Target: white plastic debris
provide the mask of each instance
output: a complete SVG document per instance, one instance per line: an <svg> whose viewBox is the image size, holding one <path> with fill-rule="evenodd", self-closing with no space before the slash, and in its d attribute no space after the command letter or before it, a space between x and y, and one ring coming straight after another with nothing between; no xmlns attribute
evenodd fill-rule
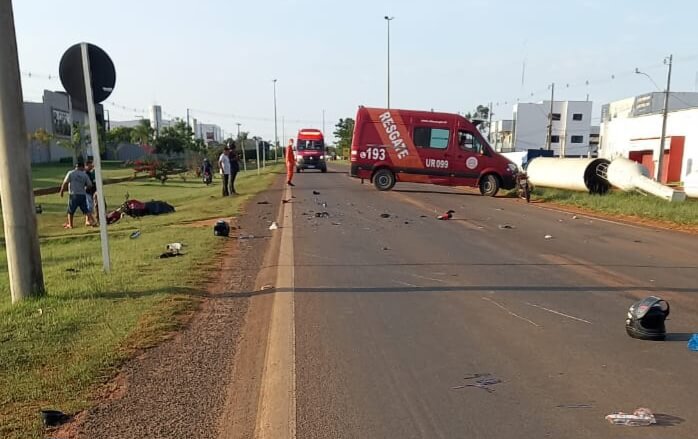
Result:
<svg viewBox="0 0 698 439"><path fill-rule="evenodd" d="M646 408L638 408L631 414L620 412L609 414L604 418L614 425L637 426L648 426L657 422L652 412Z"/></svg>
<svg viewBox="0 0 698 439"><path fill-rule="evenodd" d="M271 222L273 223L269 226L269 230L277 230L278 228L278 226L276 222Z"/></svg>
<svg viewBox="0 0 698 439"><path fill-rule="evenodd" d="M578 219L578 216L577 215L573 215L572 218L573 219Z"/></svg>
<svg viewBox="0 0 698 439"><path fill-rule="evenodd" d="M174 254L179 254L183 248L183 244L178 242L173 243L167 244L166 248L169 253Z"/></svg>
<svg viewBox="0 0 698 439"><path fill-rule="evenodd" d="M544 236L544 239L552 239L553 237L554 236L548 234Z"/></svg>

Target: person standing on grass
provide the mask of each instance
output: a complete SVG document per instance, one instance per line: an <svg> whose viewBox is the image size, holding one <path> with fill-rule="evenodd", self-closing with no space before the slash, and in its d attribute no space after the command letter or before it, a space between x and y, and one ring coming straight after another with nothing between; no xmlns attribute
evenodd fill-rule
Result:
<svg viewBox="0 0 698 439"><path fill-rule="evenodd" d="M86 190L93 186L92 182L86 172L82 158L77 163L75 168L67 173L61 186L60 194L61 198L67 189L69 193L69 199L67 212L68 216L66 225L65 223L63 228L70 229L74 228L74 215L78 208L87 216L89 215L87 203L87 195Z"/></svg>
<svg viewBox="0 0 698 439"><path fill-rule="evenodd" d="M92 186L86 189L86 200L89 214L85 216L85 226L97 226L98 222L96 196L96 178L93 161L88 159L85 165L85 172L90 179Z"/></svg>
<svg viewBox="0 0 698 439"><path fill-rule="evenodd" d="M237 194L235 188L235 180L237 175L240 170L239 157L237 152L235 143L231 141L230 148L229 158L230 164L230 195Z"/></svg>
<svg viewBox="0 0 698 439"><path fill-rule="evenodd" d="M293 150L293 139L289 139L288 146L287 144L285 155L286 159L287 175L287 185L291 186L295 186L292 181L296 164L295 156Z"/></svg>
<svg viewBox="0 0 698 439"><path fill-rule="evenodd" d="M229 181L230 173L231 169L229 155L230 149L227 145L219 157L218 162L220 172L222 176L222 194L224 197L230 195L229 190Z"/></svg>

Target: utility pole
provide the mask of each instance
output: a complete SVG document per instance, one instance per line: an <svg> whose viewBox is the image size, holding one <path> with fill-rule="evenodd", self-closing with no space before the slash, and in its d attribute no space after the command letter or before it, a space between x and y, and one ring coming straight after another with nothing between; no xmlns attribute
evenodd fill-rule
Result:
<svg viewBox="0 0 698 439"><path fill-rule="evenodd" d="M237 127L237 135L238 143L240 143L242 152L243 162L243 170L247 172L246 162L245 149L245 145L243 140L241 139L240 134L240 129L241 123L236 123Z"/></svg>
<svg viewBox="0 0 698 439"><path fill-rule="evenodd" d="M492 102L489 103L488 112L489 119L488 126L488 143L492 144L492 114L493 116L492 109Z"/></svg>
<svg viewBox="0 0 698 439"><path fill-rule="evenodd" d="M189 128L190 124L190 111L188 107L186 110L186 117L187 125Z"/></svg>
<svg viewBox="0 0 698 439"><path fill-rule="evenodd" d="M663 115L662 128L657 165L656 180L661 183L662 182L663 166L664 152L665 146L666 130L668 115L670 95L670 86L672 70L673 55L669 55L669 57L664 59L664 63L668 65L667 83L665 93L665 97Z"/></svg>
<svg viewBox="0 0 698 439"><path fill-rule="evenodd" d="M550 111L548 116L549 120L547 138L546 145L547 143L547 150L551 150L552 136L553 115L554 93L554 89L555 85L553 82L550 87L551 88L551 92Z"/></svg>
<svg viewBox="0 0 698 439"><path fill-rule="evenodd" d="M396 17L390 17L386 15L384 18L387 23L387 108L390 109L390 22Z"/></svg>
<svg viewBox="0 0 698 439"><path fill-rule="evenodd" d="M42 296L45 292L34 201L27 141L27 135L14 23L11 0L0 0L0 33L4 36L0 40L0 57L3 61L0 65L0 196L2 208L9 280L12 304L33 296Z"/></svg>
<svg viewBox="0 0 698 439"><path fill-rule="evenodd" d="M278 135L277 112L277 108L276 87L277 79L273 79L274 95L274 125L275 147L275 163L278 163L278 158L279 146Z"/></svg>

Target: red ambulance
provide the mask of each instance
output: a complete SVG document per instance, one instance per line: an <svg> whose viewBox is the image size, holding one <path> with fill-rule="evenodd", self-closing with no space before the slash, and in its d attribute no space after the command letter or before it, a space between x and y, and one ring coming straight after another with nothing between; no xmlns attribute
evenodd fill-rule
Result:
<svg viewBox="0 0 698 439"><path fill-rule="evenodd" d="M351 149L351 176L372 181L377 189L383 191L392 189L396 182L428 183L437 185L478 187L483 195L495 196L500 188L511 189L515 187L516 165L493 150L473 124L465 118L457 114L391 109L369 108L361 106L357 111Z"/></svg>
<svg viewBox="0 0 698 439"><path fill-rule="evenodd" d="M327 172L325 144L324 143L324 137L321 131L316 129L301 129L298 133L295 146L296 158L296 171L300 172L305 169L317 169L324 173Z"/></svg>

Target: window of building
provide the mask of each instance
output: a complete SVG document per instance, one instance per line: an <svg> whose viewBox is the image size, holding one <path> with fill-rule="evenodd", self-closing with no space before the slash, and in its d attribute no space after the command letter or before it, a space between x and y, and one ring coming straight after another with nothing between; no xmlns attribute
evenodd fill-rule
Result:
<svg viewBox="0 0 698 439"><path fill-rule="evenodd" d="M465 151L469 151L478 153L482 153L483 149L481 144L479 140L473 133L463 130L458 130L458 143L461 149Z"/></svg>
<svg viewBox="0 0 698 439"><path fill-rule="evenodd" d="M560 121L561 119L561 114L559 113L552 113L552 120L555 121Z"/></svg>
<svg viewBox="0 0 698 439"><path fill-rule="evenodd" d="M583 119L583 114L581 113L574 113L572 119L575 121L582 121Z"/></svg>
<svg viewBox="0 0 698 439"><path fill-rule="evenodd" d="M450 133L448 129L421 127L415 127L413 135L413 139L416 147L424 148L447 149L448 145L449 135Z"/></svg>
<svg viewBox="0 0 698 439"><path fill-rule="evenodd" d="M571 143L583 143L584 141L584 136L582 135L574 135L572 136L571 137Z"/></svg>
<svg viewBox="0 0 698 439"><path fill-rule="evenodd" d="M551 143L559 143L560 141L560 136L558 135L552 135L551 138Z"/></svg>

